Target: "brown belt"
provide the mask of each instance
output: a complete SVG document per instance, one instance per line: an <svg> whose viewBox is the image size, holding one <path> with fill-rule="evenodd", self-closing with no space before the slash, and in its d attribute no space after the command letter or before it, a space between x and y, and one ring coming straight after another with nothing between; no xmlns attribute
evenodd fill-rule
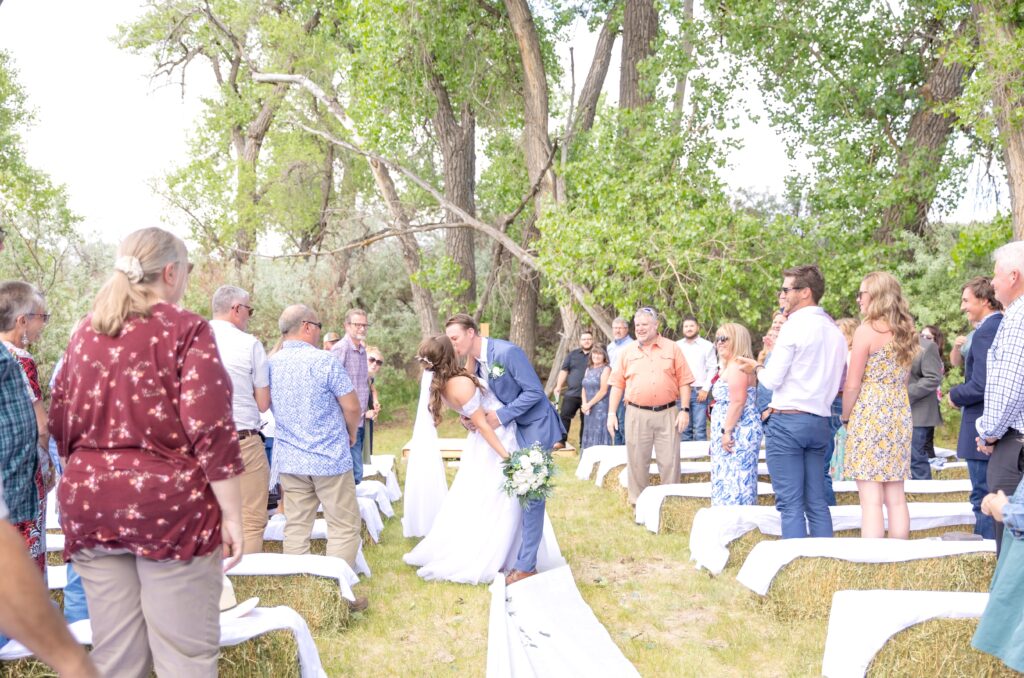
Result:
<svg viewBox="0 0 1024 678"><path fill-rule="evenodd" d="M237 433L240 441L252 436L256 436L260 434L258 430L239 430Z"/></svg>
<svg viewBox="0 0 1024 678"><path fill-rule="evenodd" d="M807 414L809 413L800 410L794 409L782 409L768 408L770 414Z"/></svg>

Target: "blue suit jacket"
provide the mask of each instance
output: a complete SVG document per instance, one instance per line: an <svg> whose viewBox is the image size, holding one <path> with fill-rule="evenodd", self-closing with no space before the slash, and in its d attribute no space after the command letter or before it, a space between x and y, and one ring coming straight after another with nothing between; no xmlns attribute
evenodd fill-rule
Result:
<svg viewBox="0 0 1024 678"><path fill-rule="evenodd" d="M498 365L504 367L504 374L499 377L488 377L489 388L504 405L496 414L503 425L515 420L517 427L517 440L522 448L539 441L545 449L550 449L563 438L564 428L552 404L548 401L539 378L522 349L513 343L498 339L488 338L486 359L489 370Z"/></svg>
<svg viewBox="0 0 1024 678"><path fill-rule="evenodd" d="M988 353L1003 317L1002 313L997 312L989 316L976 330L964 363L965 383L951 389L950 397L954 403L962 408L962 418L957 450L957 456L964 459L981 460L989 460L989 456L977 451L975 439L977 435L975 424L983 412Z"/></svg>

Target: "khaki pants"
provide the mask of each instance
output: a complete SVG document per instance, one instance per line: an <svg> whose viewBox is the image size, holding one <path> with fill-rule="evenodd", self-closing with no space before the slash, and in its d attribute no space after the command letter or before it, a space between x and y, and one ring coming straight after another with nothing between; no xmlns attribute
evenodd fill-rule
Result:
<svg viewBox="0 0 1024 678"><path fill-rule="evenodd" d="M91 656L102 676L133 677L146 678L154 668L158 676L216 677L220 634L219 601L222 588L221 551L187 561L155 561L137 557L122 550L94 549L81 549L71 559L84 584L93 632L93 649Z"/></svg>
<svg viewBox="0 0 1024 678"><path fill-rule="evenodd" d="M648 486L650 475L649 471L652 446L658 467L662 484L671 484L680 482L680 447L679 434L675 428L675 422L678 415L678 408L674 406L658 412L650 411L626 405L626 442L628 458L628 494L630 504L635 504L640 493Z"/></svg>
<svg viewBox="0 0 1024 678"><path fill-rule="evenodd" d="M309 552L310 536L318 505L322 503L327 524L327 555L341 558L354 568L360 542L361 519L357 501L353 475L351 471L340 475L330 476L317 476L280 474L280 482L286 498L284 509L285 519L283 553L291 555L302 555Z"/></svg>
<svg viewBox="0 0 1024 678"><path fill-rule="evenodd" d="M257 435L251 435L240 442L244 471L240 478L241 485L243 544L243 554L262 552L263 547L263 536L267 521L267 508L270 470L267 463L265 447L261 437Z"/></svg>

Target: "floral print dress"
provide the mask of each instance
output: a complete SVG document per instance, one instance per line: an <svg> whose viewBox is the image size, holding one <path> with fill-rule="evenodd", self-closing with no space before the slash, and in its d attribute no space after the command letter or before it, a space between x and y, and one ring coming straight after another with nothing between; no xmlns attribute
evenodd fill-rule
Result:
<svg viewBox="0 0 1024 678"><path fill-rule="evenodd" d="M763 432L756 402L756 386L747 387L746 398L740 417L733 431L734 448L732 453L727 451L722 446L723 429L729 405L729 388L724 378L719 378L712 387L712 396L715 400L715 406L712 411L710 436L711 478L712 505L754 505L757 499L757 463Z"/></svg>
<svg viewBox="0 0 1024 678"><path fill-rule="evenodd" d="M908 369L897 364L892 340L869 356L864 373L862 387L848 423L844 463L844 477L850 479L883 482L904 480L910 476L912 421L907 385Z"/></svg>

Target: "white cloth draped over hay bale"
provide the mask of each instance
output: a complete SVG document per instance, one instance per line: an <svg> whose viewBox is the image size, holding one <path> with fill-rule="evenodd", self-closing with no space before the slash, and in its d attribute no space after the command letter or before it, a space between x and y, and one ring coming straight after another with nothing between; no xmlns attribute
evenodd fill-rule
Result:
<svg viewBox="0 0 1024 678"><path fill-rule="evenodd" d="M698 568L704 568L715 575L720 574L729 560L729 543L754 529L766 535L781 536L781 516L774 507L758 506L717 506L700 509L694 518L689 545L692 559ZM912 532L937 528L974 525L975 517L969 503L922 502L908 504L910 515L910 528ZM858 505L830 507L834 532L861 529L861 509Z"/></svg>
<svg viewBox="0 0 1024 678"><path fill-rule="evenodd" d="M965 592L867 590L863 591L839 591L833 596L821 672L827 678L863 678L874 656L894 634L915 624L937 618L979 618L988 602L989 593ZM928 647L925 652L944 652L946 648Z"/></svg>
<svg viewBox="0 0 1024 678"><path fill-rule="evenodd" d="M284 528L286 521L283 515L278 514L269 519L264 535L264 541L284 541ZM326 519L315 519L311 532L310 539L327 539L327 526ZM371 576L371 572L360 545L356 558L354 570L359 575Z"/></svg>
<svg viewBox="0 0 1024 678"><path fill-rule="evenodd" d="M711 482L702 483L686 483L650 486L643 490L637 500L636 506L635 523L644 525L649 531L657 533L660 529L662 508L666 498L671 497L681 497L711 500ZM775 495L772 486L767 483L759 482L757 489L759 496Z"/></svg>

